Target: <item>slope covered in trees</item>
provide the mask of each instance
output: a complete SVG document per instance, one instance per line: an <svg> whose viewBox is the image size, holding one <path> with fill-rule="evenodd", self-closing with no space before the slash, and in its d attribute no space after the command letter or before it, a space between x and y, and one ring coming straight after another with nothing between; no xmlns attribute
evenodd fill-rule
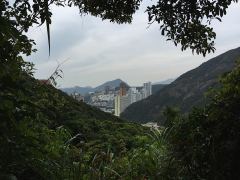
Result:
<svg viewBox="0 0 240 180"><path fill-rule="evenodd" d="M74 161L78 161L78 158L84 158L81 163L90 166L89 162L99 153L110 151L118 156L140 146L139 136L142 136L146 131L146 129L136 124L127 123L112 115L101 111L82 102L78 102L66 94L50 85L44 84L23 72L19 77L17 86L11 88L7 88L0 93L1 98L6 94L0 105L0 118L1 116L0 131L1 135L0 140L0 179L8 178L12 175L20 179L46 179L60 176L59 179L63 178L66 174L58 166L71 166Z"/></svg>
<svg viewBox="0 0 240 180"><path fill-rule="evenodd" d="M167 137L168 149L171 156L169 160L173 160L170 166L173 167L174 174L180 179L218 179L222 180L231 179L238 179L240 170L240 157L239 153L240 145L240 136L239 132L240 126L240 113L239 109L240 105L240 63L239 60L234 69L229 73L224 74L220 81L221 86L209 92L209 103L205 104L203 108L198 108L192 109L188 116L184 116L168 109L168 112L166 112L167 118L166 126L168 130Z"/></svg>
<svg viewBox="0 0 240 180"><path fill-rule="evenodd" d="M240 173L240 135L239 131L240 127L240 113L239 109L240 105L240 64L238 63L234 69L230 73L224 74L220 81L221 86L213 90L209 93L209 103L205 104L203 108L193 108L188 115L183 115L172 108L167 108L165 112L166 117L165 128L159 131L155 131L151 136L154 142L148 141L144 147L136 149L135 153L131 153L123 160L119 160L115 163L109 164L114 170L118 170L119 176L128 179L186 179L226 180L235 179L239 179Z"/></svg>
<svg viewBox="0 0 240 180"><path fill-rule="evenodd" d="M108 121L92 120L97 117L91 114L93 109L89 110L89 114L84 112L89 108L87 105L85 111L81 113L82 105L50 86L40 84L32 78L22 79L21 83L25 85L26 97L31 97L25 102L24 107L20 107L14 115L18 118L18 122L3 121L0 125L1 130L0 145L0 157L1 179L71 179L224 179L238 179L240 170L239 165L239 140L240 116L239 112L240 100L240 68L239 63L231 73L225 74L221 81L221 86L209 93L210 102L202 108L191 110L188 116L184 116L169 108L165 112L166 118L165 127L158 131L148 132L144 135L146 131L139 126L119 121L106 114L97 113L98 117L108 119ZM79 111L79 117L75 116L75 112L67 115L66 120L58 121L55 112L61 113L64 106L69 107L68 111ZM0 109L11 110L12 105L9 101L0 105ZM21 93L23 99L25 93ZM0 118L4 118L2 112ZM65 125L59 127L61 123Z"/></svg>
<svg viewBox="0 0 240 180"><path fill-rule="evenodd" d="M219 77L224 73L230 71L234 66L236 61L240 55L240 48L236 48L214 58L204 63L195 69L183 74L172 83L166 86L148 98L133 104L128 107L121 115L122 118L132 121L137 122L142 122L155 121L163 122L163 118L162 113L165 107L169 106L179 108L183 112L188 112L192 107L202 105L206 100L204 96L208 89L217 86Z"/></svg>

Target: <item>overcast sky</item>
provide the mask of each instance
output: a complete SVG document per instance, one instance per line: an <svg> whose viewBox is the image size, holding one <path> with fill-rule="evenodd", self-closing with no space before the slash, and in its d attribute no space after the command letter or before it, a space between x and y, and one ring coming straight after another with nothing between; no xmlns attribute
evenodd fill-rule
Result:
<svg viewBox="0 0 240 180"><path fill-rule="evenodd" d="M155 24L147 28L147 15L144 11L143 8L134 15L133 23L120 25L107 22L95 17L87 16L80 16L76 8L53 8L53 16L51 28L51 57L48 56L47 36L45 27L38 27L32 28L29 34L31 38L35 39L38 52L28 57L28 60L34 62L36 70L35 77L41 79L47 79L57 66L57 61L61 62L68 59L61 67L64 72L64 78L58 81L59 87L84 86L96 86L106 81L120 78L131 85L140 85L144 82L148 81L157 82L171 78L175 78L189 70L194 68L213 57L225 52L226 51L240 46L240 10L240 3L232 5L228 10L227 15L223 18L223 22L215 22L213 26L217 34L216 45L216 53L207 55L204 59L201 55L192 55L191 51L181 51L179 46L176 48L172 42L166 42L166 38L162 36L159 30L159 26Z"/></svg>

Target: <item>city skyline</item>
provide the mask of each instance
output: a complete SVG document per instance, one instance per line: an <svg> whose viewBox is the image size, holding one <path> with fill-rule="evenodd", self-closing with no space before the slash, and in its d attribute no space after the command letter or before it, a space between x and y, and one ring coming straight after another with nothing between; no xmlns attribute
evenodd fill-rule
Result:
<svg viewBox="0 0 240 180"><path fill-rule="evenodd" d="M107 112L115 115L116 116L120 116L121 113L129 106L134 103L142 100L147 98L152 95L152 83L150 82L146 82L141 85L143 86L136 87L132 87L128 85L124 82L122 80L116 87L112 86L106 85L103 89L89 92L85 94L81 94L81 93L76 91L70 92L63 89L61 90L66 93L78 101L80 101L84 102L105 112Z"/></svg>
<svg viewBox="0 0 240 180"><path fill-rule="evenodd" d="M214 21L212 25L217 34L216 43L216 53L207 55L205 58L200 55L192 55L190 50L182 52L179 45L176 48L172 42L166 42L166 38L161 35L158 24L153 24L148 29L147 15L144 11L144 7L134 15L133 23L120 25L111 23L107 21L102 21L98 18L92 17L87 15L81 17L76 8L53 8L53 19L51 27L51 53L50 57L48 56L46 28L44 26L32 28L28 34L31 38L36 40L38 52L26 58L35 64L36 71L35 77L39 79L46 79L53 72L57 65L57 61L61 62L68 59L61 67L64 72L64 78L58 81L60 87L85 86L96 86L108 80L120 78L132 85L139 85L147 81L156 82L171 78L176 78L187 71L197 67L204 62L222 53L240 46L239 40L235 37L240 37L240 25L238 22L240 15L238 12L240 3L231 5L227 12L227 15L223 17L222 22Z"/></svg>

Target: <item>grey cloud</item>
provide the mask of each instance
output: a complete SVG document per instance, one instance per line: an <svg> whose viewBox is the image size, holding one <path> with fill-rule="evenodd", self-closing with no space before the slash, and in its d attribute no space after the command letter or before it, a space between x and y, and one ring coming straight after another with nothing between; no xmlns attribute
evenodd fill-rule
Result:
<svg viewBox="0 0 240 180"><path fill-rule="evenodd" d="M236 37L240 36L238 19L240 18L239 9L239 4L232 6L222 23L214 22L213 26L217 34L216 46L217 50L215 54L211 54L204 58L202 56L192 55L191 51L181 51L179 46L175 47L172 42L166 42L166 38L161 36L159 30L159 26L155 23L147 29L147 15L140 11L134 17L134 21L131 25L127 24L120 25L116 24L112 24L107 21L102 21L98 18L88 16L80 17L77 10L65 9L54 9L54 16L53 23L51 27L52 41L52 55L48 57L46 33L42 32L34 34L34 30L31 34L37 41L39 50L37 54L31 56L29 60L35 62L38 70L35 76L38 78L45 77L56 67L56 59L60 61L69 57L71 59L62 66L65 75L63 80L58 81L62 86L87 85L96 86L102 82L116 78L121 78L134 85L138 85L146 81L157 81L175 77L199 65L205 61L232 48L240 46L239 41Z"/></svg>

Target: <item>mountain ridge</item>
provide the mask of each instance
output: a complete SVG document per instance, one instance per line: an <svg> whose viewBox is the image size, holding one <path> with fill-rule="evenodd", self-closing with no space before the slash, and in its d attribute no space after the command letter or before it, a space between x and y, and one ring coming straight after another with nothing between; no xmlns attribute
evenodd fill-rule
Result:
<svg viewBox="0 0 240 180"><path fill-rule="evenodd" d="M212 87L216 87L218 84L218 79L222 74L228 72L234 67L236 59L240 57L240 47L235 49L230 50L203 63L198 67L187 72L183 74L170 84L163 87L155 94L141 101L134 103L127 108L121 115L121 117L129 121L145 123L151 121L159 121L161 124L164 120L162 113L165 107L169 106L174 107L180 107L180 110L184 113L188 112L192 107L196 106L200 106L208 100L204 96L208 89Z"/></svg>
<svg viewBox="0 0 240 180"><path fill-rule="evenodd" d="M154 82L153 85L154 85L163 84L161 85L166 85L171 83L175 80L177 79L175 78L169 78L171 79L162 80L164 81Z"/></svg>
<svg viewBox="0 0 240 180"><path fill-rule="evenodd" d="M102 91L107 86L109 86L113 88L119 87L120 83L122 82L126 84L128 84L122 80L118 78L119 79L115 79L113 80L107 81L100 85L95 87L87 86L83 87L77 86L67 88L63 88L59 89L66 93L69 94L76 93L74 92L84 95L88 94L90 92Z"/></svg>

